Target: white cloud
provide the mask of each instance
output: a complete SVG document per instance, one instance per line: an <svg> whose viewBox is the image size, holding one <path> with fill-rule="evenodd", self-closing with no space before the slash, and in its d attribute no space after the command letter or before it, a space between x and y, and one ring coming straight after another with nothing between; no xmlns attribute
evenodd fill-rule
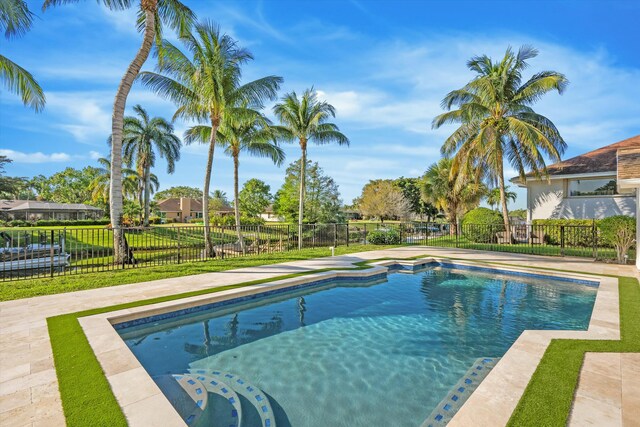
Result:
<svg viewBox="0 0 640 427"><path fill-rule="evenodd" d="M55 126L72 134L78 142L87 143L97 145L100 138L104 142L110 133L110 126L111 118L108 107L112 94L104 92L48 92L47 97L47 112L59 118L59 122Z"/></svg>
<svg viewBox="0 0 640 427"><path fill-rule="evenodd" d="M0 149L0 155L6 156L17 163L38 163L61 162L66 162L71 160L72 156L66 153L56 153L46 154L41 152L27 153L6 149Z"/></svg>
<svg viewBox="0 0 640 427"><path fill-rule="evenodd" d="M103 157L104 156L100 153L96 151L90 151L89 154L89 158L93 160L97 160Z"/></svg>

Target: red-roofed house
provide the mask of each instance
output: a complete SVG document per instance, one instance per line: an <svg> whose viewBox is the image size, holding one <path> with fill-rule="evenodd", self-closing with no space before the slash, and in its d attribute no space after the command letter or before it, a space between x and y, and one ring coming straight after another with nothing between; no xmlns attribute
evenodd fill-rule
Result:
<svg viewBox="0 0 640 427"><path fill-rule="evenodd" d="M640 148L640 134L633 137L548 166L548 176L539 178L529 173L524 181L517 177L511 180L518 185L527 188L527 206L528 220L539 219L598 219L615 215L624 215L635 216L637 211L636 191L630 187L618 185L618 150L636 149ZM638 159L632 158L627 162L635 164Z"/></svg>

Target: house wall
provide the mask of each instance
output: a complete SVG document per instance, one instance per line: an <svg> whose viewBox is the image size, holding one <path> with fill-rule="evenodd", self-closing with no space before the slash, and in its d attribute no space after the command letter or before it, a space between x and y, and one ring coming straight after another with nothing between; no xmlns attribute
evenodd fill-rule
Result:
<svg viewBox="0 0 640 427"><path fill-rule="evenodd" d="M261 218L266 221L275 222L282 221L282 218L276 214L274 213L262 213L258 216Z"/></svg>
<svg viewBox="0 0 640 427"><path fill-rule="evenodd" d="M636 216L636 204L635 195L631 193L612 196L590 196L566 197L566 180L552 180L550 184L546 182L535 182L527 184L527 194L528 220L539 219L601 219L609 216L618 215Z"/></svg>

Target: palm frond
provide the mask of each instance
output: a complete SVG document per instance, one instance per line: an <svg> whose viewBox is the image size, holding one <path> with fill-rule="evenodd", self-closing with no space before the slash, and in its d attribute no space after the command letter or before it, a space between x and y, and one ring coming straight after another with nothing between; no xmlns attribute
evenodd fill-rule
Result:
<svg viewBox="0 0 640 427"><path fill-rule="evenodd" d="M18 95L21 99L24 105L29 107L39 112L43 109L46 101L44 93L42 89L32 75L27 71L4 56L0 55L0 80L2 80L6 89L11 92Z"/></svg>

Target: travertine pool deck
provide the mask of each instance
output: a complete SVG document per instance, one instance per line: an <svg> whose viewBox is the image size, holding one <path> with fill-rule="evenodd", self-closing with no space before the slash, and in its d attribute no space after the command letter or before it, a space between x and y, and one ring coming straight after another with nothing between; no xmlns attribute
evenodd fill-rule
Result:
<svg viewBox="0 0 640 427"><path fill-rule="evenodd" d="M200 289L210 288L259 279L265 279L292 273L335 267L349 267L353 262L383 258L403 258L425 255L463 259L476 262L505 263L531 268L555 268L587 273L634 276L638 273L634 267L595 263L586 259L530 256L526 255L416 246L360 253L337 257L293 262L184 277L12 301L0 303L0 425L4 427L15 426L51 426L64 425L64 421L45 318L55 315ZM618 361L619 374L598 394L590 388L589 370L598 375L597 360L588 355L582 372L571 420L575 425L585 425L588 421L600 426L609 412L597 418L587 398L602 403L602 409L618 408L612 425L633 425L640 417L638 385L630 380L631 375L637 379L640 371L640 362L635 355L614 355L608 356ZM531 336L522 336L524 345L538 353L548 338L538 331ZM594 319L601 324L594 324L596 333L614 339L615 327L609 319ZM496 423L481 424L477 417L469 424L464 420L464 409L454 420L458 425L500 425L506 422L504 416L496 418ZM502 378L509 384L514 378L510 376ZM619 402L607 396L621 395ZM519 396L512 394L511 399L517 403ZM150 401L148 408L152 409L157 402ZM604 304L611 304L610 298L604 298ZM603 381L594 381L600 386Z"/></svg>

